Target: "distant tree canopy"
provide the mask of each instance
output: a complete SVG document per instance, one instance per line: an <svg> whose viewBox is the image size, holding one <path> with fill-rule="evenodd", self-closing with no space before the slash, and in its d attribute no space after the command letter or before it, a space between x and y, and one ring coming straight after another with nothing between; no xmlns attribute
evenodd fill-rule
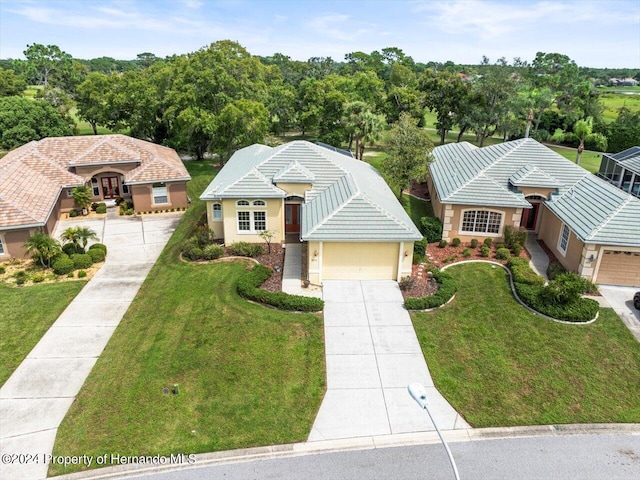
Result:
<svg viewBox="0 0 640 480"><path fill-rule="evenodd" d="M415 119L417 127L435 127L443 144L449 132L457 128L459 142L464 134L473 133L481 146L493 134L506 139L523 137L529 112L534 111L530 135L541 141L565 137L580 143L573 131L578 121L593 118L593 132L584 139L585 145L602 147L610 136L610 151L633 141L635 115L621 111L619 123L606 124L599 92L594 86L605 83L613 74L623 78L640 76L640 72L630 69L602 70L580 68L571 58L559 53L538 52L531 63L521 59L491 61L485 57L479 65L457 65L450 61L419 63L395 46L367 53L360 51L347 53L341 62L328 57L314 57L299 62L279 52L267 57L253 56L237 42L222 40L188 54L160 58L148 51L129 61L106 57L84 60L75 59L55 45L27 44L24 60L0 60L0 96L20 96L26 84L41 85L36 98L51 105L68 122L72 109L97 132L99 126L118 131L125 129L133 136L170 146L202 159L206 152L217 152L223 162L237 149L254 142L264 142L268 133L279 135L291 129L303 132L301 136L356 150L357 157L388 128L404 117ZM436 125L425 125L426 112L436 114ZM17 137L27 139L26 129Z"/></svg>
<svg viewBox="0 0 640 480"><path fill-rule="evenodd" d="M47 102L40 100L32 100L22 97L1 97L0 102L0 147L6 149L12 149L33 140L50 137L73 135L74 130L65 117Z"/></svg>

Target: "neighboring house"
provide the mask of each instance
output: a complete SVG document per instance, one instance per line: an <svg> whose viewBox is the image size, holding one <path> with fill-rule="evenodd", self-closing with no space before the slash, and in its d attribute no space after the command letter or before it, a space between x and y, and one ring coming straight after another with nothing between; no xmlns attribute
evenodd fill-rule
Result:
<svg viewBox="0 0 640 480"><path fill-rule="evenodd" d="M420 240L422 236L378 172L368 164L354 159L346 152L337 151L304 141L296 141L274 148L262 145L252 145L236 152L204 191L200 198L207 203L208 222L216 237L228 244L240 241L263 242L259 235L261 231L268 230L275 233L274 242L303 242L303 270L309 283L318 284L330 279L398 279L411 273L414 241Z"/></svg>
<svg viewBox="0 0 640 480"><path fill-rule="evenodd" d="M186 207L188 203L186 182L190 177L178 155L172 149L122 135L104 135L98 136L54 137L31 142L11 151L0 160L0 259L24 256L23 242L38 230L49 234L53 231L61 213L74 209L74 202L71 192L74 187L84 185L92 187L94 203L119 197L133 202L136 211L149 211Z"/></svg>
<svg viewBox="0 0 640 480"><path fill-rule="evenodd" d="M635 146L616 154L606 153L603 154L599 171L598 176L606 180L612 184L636 197L640 198L640 146Z"/></svg>
<svg viewBox="0 0 640 480"><path fill-rule="evenodd" d="M638 86L639 82L633 78L627 78L621 79L615 78L611 78L610 81L613 86Z"/></svg>
<svg viewBox="0 0 640 480"><path fill-rule="evenodd" d="M434 162L429 166L430 176L428 182L434 212L443 223L443 238L449 240L457 237L464 241L489 237L496 239L502 237L505 226L521 227L538 235L566 268L598 283L640 286L640 200L618 189L530 138L479 148L465 142L438 146L433 151Z"/></svg>

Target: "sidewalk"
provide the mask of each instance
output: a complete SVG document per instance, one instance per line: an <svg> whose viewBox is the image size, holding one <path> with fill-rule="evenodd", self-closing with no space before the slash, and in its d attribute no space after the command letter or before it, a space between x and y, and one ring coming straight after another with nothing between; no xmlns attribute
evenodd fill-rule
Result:
<svg viewBox="0 0 640 480"><path fill-rule="evenodd" d="M311 286L307 288L302 288L302 275L301 271L302 251L302 247L300 243L287 243L285 250L285 257L283 269L282 287L282 291L289 294L299 295L320 298L322 298L322 288L315 286Z"/></svg>
<svg viewBox="0 0 640 480"><path fill-rule="evenodd" d="M548 282L547 269L549 265L549 258L537 241L537 235L533 233L529 233L527 236L525 246L526 250L530 253L531 257L530 264L531 268Z"/></svg>
<svg viewBox="0 0 640 480"><path fill-rule="evenodd" d="M103 243L108 247L107 259L103 267L86 285L42 338L0 390L0 453L5 454L51 454L58 428L79 391L179 221L182 214L164 214L159 216L140 218L111 218L59 222L54 236L59 236L62 230L72 226L81 225L94 229ZM11 464L0 464L0 478L14 480L46 478L48 466L43 462L21 465L17 462Z"/></svg>
<svg viewBox="0 0 640 480"><path fill-rule="evenodd" d="M435 430L428 416L413 400L408 393L407 385L414 382L422 383L426 388L431 412L442 430L466 429L471 428L434 386L408 312L403 305L403 299L396 281L326 281L323 286L325 305L324 315L327 374L327 390L308 440L308 442L431 431Z"/></svg>

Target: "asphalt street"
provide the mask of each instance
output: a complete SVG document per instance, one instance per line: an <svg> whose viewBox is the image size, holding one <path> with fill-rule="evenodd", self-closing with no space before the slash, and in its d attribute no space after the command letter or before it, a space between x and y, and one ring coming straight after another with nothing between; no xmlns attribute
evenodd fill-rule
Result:
<svg viewBox="0 0 640 480"><path fill-rule="evenodd" d="M550 437L518 438L451 443L450 447L456 460L461 480L561 480L637 480L640 476L640 435L564 435ZM442 445L432 444L420 446L399 447L328 453L198 467L165 473L135 477L151 480L238 480L265 479L344 480L352 479L447 480L455 478Z"/></svg>

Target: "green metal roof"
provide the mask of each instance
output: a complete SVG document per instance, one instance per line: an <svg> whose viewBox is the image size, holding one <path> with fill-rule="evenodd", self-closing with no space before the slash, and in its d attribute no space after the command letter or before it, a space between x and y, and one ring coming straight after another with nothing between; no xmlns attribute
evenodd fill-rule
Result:
<svg viewBox="0 0 640 480"><path fill-rule="evenodd" d="M275 182L292 183L312 183L312 188L306 195L307 203L302 205L301 236L302 240L351 241L415 241L423 237L378 172L368 164L333 150L304 141L295 141L275 148L256 145L237 151L201 195L201 200L214 200L224 198L256 198L285 197L286 193L275 186Z"/></svg>
<svg viewBox="0 0 640 480"><path fill-rule="evenodd" d="M546 173L534 165L529 163L513 174L509 179L510 184L516 187L532 187L555 188L562 187L562 184L557 180Z"/></svg>

